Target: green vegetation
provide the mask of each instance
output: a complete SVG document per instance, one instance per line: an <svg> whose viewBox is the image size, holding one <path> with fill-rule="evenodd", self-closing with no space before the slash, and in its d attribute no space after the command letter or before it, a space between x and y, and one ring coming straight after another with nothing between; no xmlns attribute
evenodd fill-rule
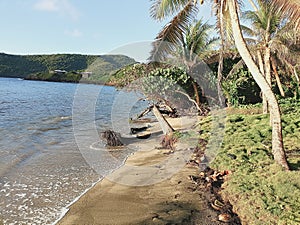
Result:
<svg viewBox="0 0 300 225"><path fill-rule="evenodd" d="M242 68L237 71L237 72L230 75L223 79L222 83L223 93L225 97L228 101L228 105L235 106L241 105L244 104L249 104L249 103L253 104L261 101L260 93L260 89L247 69Z"/></svg>
<svg viewBox="0 0 300 225"><path fill-rule="evenodd" d="M16 77L34 79L40 80L59 81L78 82L78 77L75 72L87 71L92 72L92 75L84 81L91 82L96 81L104 83L110 73L124 66L135 62L133 59L122 55L99 55L101 56L93 55L67 54L39 55L27 55L23 56L15 55L10 55L2 53L0 55L0 77ZM64 70L68 72L62 76L57 76L51 72L55 70Z"/></svg>
<svg viewBox="0 0 300 225"><path fill-rule="evenodd" d="M82 75L78 73L74 72L70 72L62 74L55 73L51 72L53 73L36 73L28 76L26 79L35 80L47 81L62 82L74 82L76 83L80 81L82 77Z"/></svg>
<svg viewBox="0 0 300 225"><path fill-rule="evenodd" d="M116 86L120 87L124 87L127 86L134 81L140 78L147 76L150 72L154 71L156 67L162 68L166 68L170 66L162 64L158 65L157 65L153 63L147 64L143 64L137 63L135 64L129 65L124 67L120 69L114 73L112 75L108 81L107 84Z"/></svg>
<svg viewBox="0 0 300 225"><path fill-rule="evenodd" d="M271 150L271 138L272 130L270 124L268 115L257 114L261 109L261 105L245 108L231 108L227 110L228 117L226 123L224 140L217 156L210 166L216 169L233 171L229 178L225 184L222 195L232 203L238 215L247 224L252 225L284 224L295 225L300 223L300 160L300 101L294 99L280 100L280 105L283 113L282 117L283 127L283 135L288 162L292 171L284 171L281 166L274 162ZM210 138L211 126L211 118L207 117L200 122L201 138L208 140Z"/></svg>

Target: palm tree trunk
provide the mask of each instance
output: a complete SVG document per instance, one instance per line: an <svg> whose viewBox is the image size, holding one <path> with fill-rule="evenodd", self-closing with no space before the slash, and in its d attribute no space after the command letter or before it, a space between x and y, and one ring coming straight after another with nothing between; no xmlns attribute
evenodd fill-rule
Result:
<svg viewBox="0 0 300 225"><path fill-rule="evenodd" d="M295 76L298 83L300 82L299 77L297 73L296 67L294 67L293 71Z"/></svg>
<svg viewBox="0 0 300 225"><path fill-rule="evenodd" d="M174 130L168 122L159 111L155 105L153 107L153 113L158 121L161 127L164 134L167 135L172 134Z"/></svg>
<svg viewBox="0 0 300 225"><path fill-rule="evenodd" d="M200 99L198 91L197 83L194 81L192 81L193 91L194 89L195 99L197 104L200 108Z"/></svg>
<svg viewBox="0 0 300 225"><path fill-rule="evenodd" d="M272 88L271 79L271 72L270 68L271 70L270 61L270 48L267 46L266 45L264 58L265 72L265 76L266 80L270 87L271 88ZM269 105L267 102L267 112L269 112Z"/></svg>
<svg viewBox="0 0 300 225"><path fill-rule="evenodd" d="M219 64L218 68L217 85L218 97L219 105L221 106L223 104L222 93L221 83L222 79L223 75L222 77L223 65L223 53L224 52L220 53ZM223 51L223 46L222 49L221 51Z"/></svg>
<svg viewBox="0 0 300 225"><path fill-rule="evenodd" d="M297 84L297 90L295 94L296 99L299 99L300 86L299 83L300 85L299 79L299 75L298 77L296 66L295 66L293 70L295 76L298 83Z"/></svg>
<svg viewBox="0 0 300 225"><path fill-rule="evenodd" d="M265 76L264 64L262 58L260 50L257 50L257 55L258 59L259 67L261 74L263 74ZM263 110L263 114L267 114L268 112L268 103L265 95L262 92L262 96Z"/></svg>
<svg viewBox="0 0 300 225"><path fill-rule="evenodd" d="M265 95L270 105L270 111L273 117L272 122L272 151L275 161L282 166L287 170L290 170L287 162L285 153L283 145L282 130L280 110L277 100L269 85L264 77L259 70L253 59L251 55L244 39L241 32L240 24L237 10L236 1L234 0L228 0L228 6L231 19L231 23L234 40L237 48L240 54L251 73L254 79L261 89Z"/></svg>
<svg viewBox="0 0 300 225"><path fill-rule="evenodd" d="M277 71L275 59L274 61L273 57L271 57L271 63L272 67L276 80L277 85L279 89L280 93L282 97L285 97L285 94L281 83L280 78Z"/></svg>
<svg viewBox="0 0 300 225"><path fill-rule="evenodd" d="M225 37L224 30L224 24L223 15L224 7L224 3L225 2L221 1L220 9L218 11L218 17L220 25L220 29L219 27L220 32L221 42L221 46L219 56L218 74L217 77L217 87L219 104L222 105L223 101L222 100L222 92L221 83L223 75L222 76L223 71L224 57L224 44L225 40L224 35Z"/></svg>

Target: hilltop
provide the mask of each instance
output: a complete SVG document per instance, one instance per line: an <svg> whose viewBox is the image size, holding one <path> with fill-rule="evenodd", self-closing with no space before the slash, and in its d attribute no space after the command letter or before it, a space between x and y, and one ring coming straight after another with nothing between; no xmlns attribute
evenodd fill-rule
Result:
<svg viewBox="0 0 300 225"><path fill-rule="evenodd" d="M135 63L135 60L124 55L92 55L70 54L61 54L39 55L13 55L2 53L0 53L0 77L10 77L40 80L61 81L78 81L81 77L81 72L89 72L89 73L85 80L88 82L95 82L104 83L107 79L110 73L126 65ZM53 71L65 71L59 74Z"/></svg>

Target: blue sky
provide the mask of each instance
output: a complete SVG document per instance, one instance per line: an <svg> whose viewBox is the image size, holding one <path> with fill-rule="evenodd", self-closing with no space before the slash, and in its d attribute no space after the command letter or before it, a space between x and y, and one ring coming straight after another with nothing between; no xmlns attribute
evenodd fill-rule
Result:
<svg viewBox="0 0 300 225"><path fill-rule="evenodd" d="M0 52L15 54L38 54L61 53L102 54L107 53L121 46L136 42L153 40L158 32L166 22L158 22L151 19L149 14L150 0L117 0L113 1L107 0L0 0L0 25L1 29ZM206 20L212 18L209 4L199 10Z"/></svg>

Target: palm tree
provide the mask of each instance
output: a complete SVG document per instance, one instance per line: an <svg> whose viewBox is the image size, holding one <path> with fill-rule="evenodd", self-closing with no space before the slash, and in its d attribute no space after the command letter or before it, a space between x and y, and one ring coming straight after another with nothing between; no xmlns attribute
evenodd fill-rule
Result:
<svg viewBox="0 0 300 225"><path fill-rule="evenodd" d="M263 73L268 81L269 85L271 85L271 67L276 79L277 85L282 96L285 96L277 70L277 59L282 59L283 63L281 64L286 64L285 61L291 61L293 55L287 46L290 42L289 38L294 31L290 29L290 24L286 23L289 22L283 18L283 13L279 11L269 2L257 0L259 7L255 7L255 11L246 11L243 17L247 20L251 22L251 28L246 27L242 25L242 30L249 36L252 38L246 40L251 40L250 43L255 43L253 48L256 52L260 68L261 73ZM265 95L263 97L263 112L266 113L268 112L268 108Z"/></svg>
<svg viewBox="0 0 300 225"><path fill-rule="evenodd" d="M276 98L270 86L256 64L247 46L244 38L242 34L238 12L237 1L235 0L215 0L215 2L223 1L224 9L229 12L233 38L234 38L235 44L241 56L251 73L256 82L260 87L262 91L265 95L270 105L270 113L272 116L272 151L274 158L274 160L288 170L289 168L283 146L282 131L280 109ZM156 0L151 9L152 16L157 19L162 19L168 15L173 14L179 11L179 12L167 26L158 35L157 40L167 41L173 43L177 43L183 33L186 33L187 26L190 21L195 18L195 13L198 9L197 0ZM291 21L295 22L295 29L300 29L299 16L294 16L300 14L300 3L296 0L292 0L291 3L286 3L282 0L275 0L274 5L276 5L278 11L281 6L286 16L290 16ZM154 57L158 55L162 56L162 55L166 56L172 49L172 45L164 44L161 49L160 46L156 46ZM200 0L200 4L202 4L204 0Z"/></svg>
<svg viewBox="0 0 300 225"><path fill-rule="evenodd" d="M204 23L202 19L199 20L195 20L188 24L187 32L185 34L181 33L181 34L176 42L173 41L173 32L164 33L164 30L170 29L171 25L165 27L161 32L161 36L165 37L162 41L158 36L159 41L155 43L154 47L151 53L151 60L165 60L171 56L174 56L176 59L176 63L179 63L186 68L189 73L193 68L199 61L205 57L205 53L212 50L219 40L218 38L210 38L210 34L213 28L213 25L211 25L206 22ZM200 98L198 92L198 87L197 83L191 76L192 87L193 85L195 99L198 106L200 106ZM157 49L162 49L163 47L163 51ZM170 42L171 39L173 42Z"/></svg>
<svg viewBox="0 0 300 225"><path fill-rule="evenodd" d="M269 84L255 63L243 37L240 27L240 24L235 0L228 0L228 7L230 14L232 26L233 34L236 46L240 54L252 75L254 79L259 86L266 97L269 103L270 107L270 112L272 119L272 151L275 161L282 165L285 169L289 169L288 163L287 163L283 145L282 130L280 110L277 100Z"/></svg>
<svg viewBox="0 0 300 225"><path fill-rule="evenodd" d="M184 64L186 67L189 73L201 58L202 60L205 54L205 53L213 49L217 42L219 38L210 38L210 32L213 28L213 26L203 22L201 18L200 20L196 21L189 26L185 35L182 35L181 46L179 57L179 59L182 59ZM192 84L197 105L200 106L200 98L198 92L198 87L196 82L192 78Z"/></svg>
<svg viewBox="0 0 300 225"><path fill-rule="evenodd" d="M243 17L251 22L251 28L243 27L243 29L248 35L250 34L253 38L257 38L254 42L256 47L256 52L259 64L260 71L265 77L269 85L271 86L271 66L270 62L271 52L271 41L275 38L280 26L282 19L281 15L274 7L270 2L261 0L257 0L259 7L255 7L255 11L246 11ZM264 94L263 96L263 112L264 114L268 113L268 103Z"/></svg>
<svg viewBox="0 0 300 225"><path fill-rule="evenodd" d="M213 25L209 25L206 21L204 24L202 19L193 22L188 28L185 36L181 39L182 45L182 51L181 57L185 60L185 64L194 65L200 57L201 60L205 54L205 52L212 50L213 48L216 44L218 40L218 38L210 38L210 34L212 29L213 29Z"/></svg>

